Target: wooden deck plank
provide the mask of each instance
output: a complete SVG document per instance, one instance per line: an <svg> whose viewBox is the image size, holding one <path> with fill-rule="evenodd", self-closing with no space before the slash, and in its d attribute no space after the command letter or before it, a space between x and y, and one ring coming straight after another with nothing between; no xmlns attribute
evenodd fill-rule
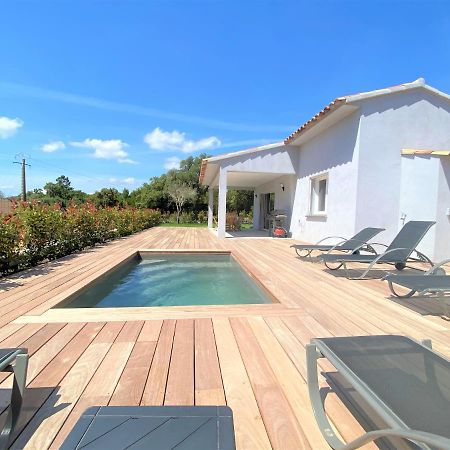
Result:
<svg viewBox="0 0 450 450"><path fill-rule="evenodd" d="M164 396L166 388L167 378L172 350L175 327L175 321L171 320L166 320L163 324L152 362L148 378L145 386L141 404L144 405L162 405L164 402Z"/></svg>
<svg viewBox="0 0 450 450"><path fill-rule="evenodd" d="M266 358L275 376L277 381L290 405L294 413L298 423L307 439L312 449L329 449L328 445L318 429L309 404L309 396L306 383L266 323L263 318L259 317L245 319L249 324L259 344L264 355L270 355L270 358Z"/></svg>
<svg viewBox="0 0 450 450"><path fill-rule="evenodd" d="M225 400L224 393L213 328L212 323L210 319L200 319L195 321L195 405L225 405Z"/></svg>
<svg viewBox="0 0 450 450"><path fill-rule="evenodd" d="M259 449L263 450L272 448L252 388L248 375L240 354L229 320L225 318L213 318L213 324L225 393L227 405L233 410L236 441L237 449Z"/></svg>
<svg viewBox="0 0 450 450"><path fill-rule="evenodd" d="M272 446L274 450L291 448L300 449L310 449L311 447L292 410L268 362L251 329L245 319L231 318L230 322L252 385L259 408Z"/></svg>
<svg viewBox="0 0 450 450"><path fill-rule="evenodd" d="M176 325L168 377L164 401L164 405L194 405L194 321L190 319L188 320L177 321Z"/></svg>
<svg viewBox="0 0 450 450"><path fill-rule="evenodd" d="M139 406L142 398L146 382L156 347L156 342L136 342L136 343L118 382L115 390L108 404L114 406L128 405L131 406Z"/></svg>

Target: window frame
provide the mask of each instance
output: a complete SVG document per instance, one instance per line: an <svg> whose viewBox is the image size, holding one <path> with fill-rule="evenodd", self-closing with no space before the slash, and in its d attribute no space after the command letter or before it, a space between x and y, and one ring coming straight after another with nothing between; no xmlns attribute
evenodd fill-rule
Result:
<svg viewBox="0 0 450 450"><path fill-rule="evenodd" d="M316 176L310 177L309 202L309 209L308 216L318 216L323 217L327 215L328 205L328 197L329 177L329 173L324 173ZM316 187L322 180L326 180L325 199L325 208L322 212L318 210L319 200L319 194Z"/></svg>

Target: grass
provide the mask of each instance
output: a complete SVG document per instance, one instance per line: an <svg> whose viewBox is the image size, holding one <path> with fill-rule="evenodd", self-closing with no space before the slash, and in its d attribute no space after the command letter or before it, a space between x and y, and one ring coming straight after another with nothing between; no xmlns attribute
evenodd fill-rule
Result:
<svg viewBox="0 0 450 450"><path fill-rule="evenodd" d="M180 223L172 222L170 223L163 223L158 226L162 227L207 227L207 223Z"/></svg>

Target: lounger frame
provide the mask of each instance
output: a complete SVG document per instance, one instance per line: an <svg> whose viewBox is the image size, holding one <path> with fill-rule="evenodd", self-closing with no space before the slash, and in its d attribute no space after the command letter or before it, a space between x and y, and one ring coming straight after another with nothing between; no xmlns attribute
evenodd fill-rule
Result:
<svg viewBox="0 0 450 450"><path fill-rule="evenodd" d="M394 262L395 261L382 261L383 258L391 253L401 250L411 250L407 248L394 248L379 254L375 253L377 255L374 260L372 260L360 276L354 277L349 276L349 271L346 262L337 260L339 264L338 266L330 266L328 262L324 261L327 268L331 270L336 270L343 267L349 279L358 280L365 279L375 265L379 263L382 264L393 265L398 270L402 270L407 267L416 270L422 270L415 267L407 266L411 263L426 263L433 267L433 263L429 257L415 249L411 253L406 260ZM387 248L387 245L379 243L373 243L370 245L380 245ZM410 256L416 253L416 257Z"/></svg>
<svg viewBox="0 0 450 450"><path fill-rule="evenodd" d="M10 354L8 358L2 361L0 371L13 373L13 385L11 393L11 400L7 410L7 416L2 430L0 434L0 450L8 448L14 428L18 421L22 405L25 388L28 363L28 354L26 349L17 349Z"/></svg>
<svg viewBox="0 0 450 450"><path fill-rule="evenodd" d="M401 294L396 291L394 287L395 281L395 277L388 275L382 279L387 281L390 290L393 295L398 298L409 298L413 296L416 292L421 295L430 294L437 294L440 301L442 302L443 306L444 313L447 317L450 316L450 310L448 305L445 299L445 293L450 292L450 288L433 288L431 285L429 288L418 291L413 289L405 294ZM445 259L435 264L427 271L423 273L424 276L431 277L437 275L445 275L445 270L441 267L450 263L450 259Z"/></svg>
<svg viewBox="0 0 450 450"><path fill-rule="evenodd" d="M331 351L318 339L313 339L310 344L306 344L307 369L308 389L314 415L323 436L332 449L339 450L351 450L356 449L372 441L382 438L402 438L415 443L425 450L431 447L450 450L450 440L446 438L429 433L410 429L395 413L382 402L376 394L366 385ZM374 410L389 428L368 432L349 443L345 443L337 435L326 414L320 390L318 379L318 363L319 358L326 358L352 386ZM414 341L419 345L432 349L431 340L424 340L420 342Z"/></svg>

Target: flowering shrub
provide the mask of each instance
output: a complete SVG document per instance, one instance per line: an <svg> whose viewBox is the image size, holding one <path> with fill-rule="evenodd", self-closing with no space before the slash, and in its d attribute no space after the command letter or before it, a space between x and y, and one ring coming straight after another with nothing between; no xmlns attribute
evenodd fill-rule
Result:
<svg viewBox="0 0 450 450"><path fill-rule="evenodd" d="M38 203L24 203L17 205L13 214L0 216L0 274L5 274L33 266L42 261L51 260L99 243L131 234L160 224L161 216L158 211L147 209L119 208L97 208L93 205L88 203L80 205L71 204L65 209L57 205L50 206Z"/></svg>

